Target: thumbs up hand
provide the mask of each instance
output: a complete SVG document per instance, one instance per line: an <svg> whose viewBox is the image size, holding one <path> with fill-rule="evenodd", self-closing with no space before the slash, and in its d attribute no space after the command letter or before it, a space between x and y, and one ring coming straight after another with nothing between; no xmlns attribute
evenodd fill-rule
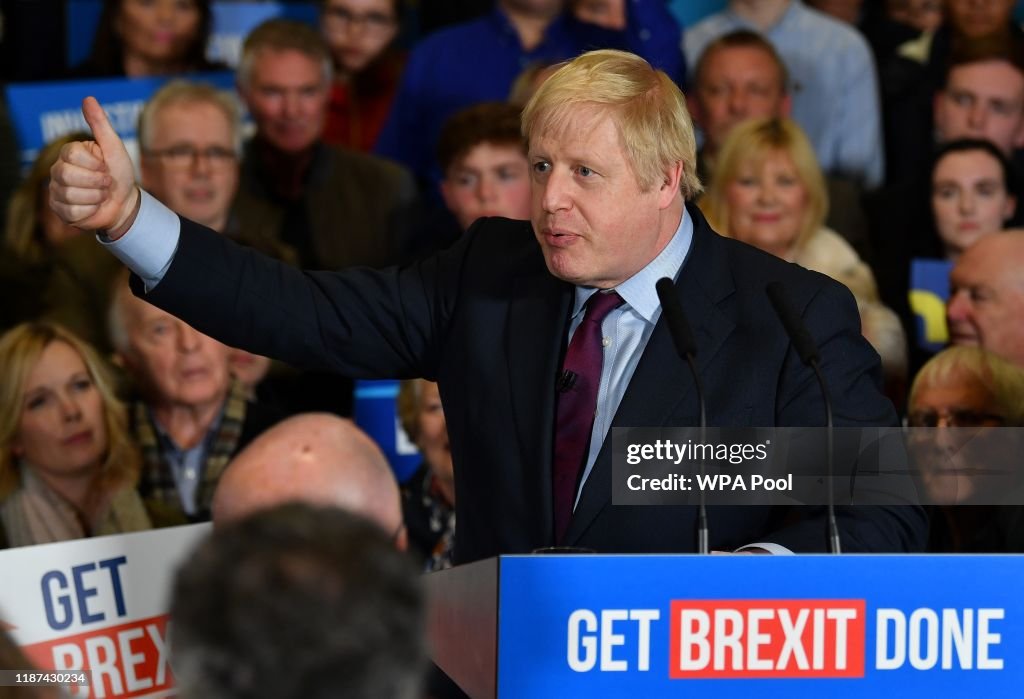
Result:
<svg viewBox="0 0 1024 699"><path fill-rule="evenodd" d="M111 239L116 239L125 233L134 221L141 198L136 186L132 164L124 145L107 118L104 111L93 97L87 97L83 102L83 114L93 133L95 141L77 142L65 145L62 149L58 160L51 169L50 194L50 206L64 222L82 229L93 230L104 230Z"/></svg>

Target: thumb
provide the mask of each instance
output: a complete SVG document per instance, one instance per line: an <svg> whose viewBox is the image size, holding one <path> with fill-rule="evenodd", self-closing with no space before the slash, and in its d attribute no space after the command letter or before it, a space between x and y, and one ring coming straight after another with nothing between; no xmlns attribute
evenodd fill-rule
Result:
<svg viewBox="0 0 1024 699"><path fill-rule="evenodd" d="M84 99L82 105L83 116L90 127L98 145L103 153L104 159L109 162L110 158L120 151L125 150L122 141L110 123L105 112L94 97L89 96Z"/></svg>

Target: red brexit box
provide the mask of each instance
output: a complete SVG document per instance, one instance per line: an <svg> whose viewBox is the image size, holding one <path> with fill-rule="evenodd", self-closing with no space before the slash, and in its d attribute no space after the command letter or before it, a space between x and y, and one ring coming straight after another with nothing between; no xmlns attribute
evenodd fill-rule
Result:
<svg viewBox="0 0 1024 699"><path fill-rule="evenodd" d="M747 600L672 600L671 605L669 674L672 679L702 678L851 678L864 676L866 600Z"/></svg>
<svg viewBox="0 0 1024 699"><path fill-rule="evenodd" d="M80 688L72 692L73 697L88 697L92 699L144 697L156 693L166 696L175 683L168 661L167 634L168 614L157 616L25 646L22 650L38 667L56 671L84 670L90 672L91 680L88 689Z"/></svg>

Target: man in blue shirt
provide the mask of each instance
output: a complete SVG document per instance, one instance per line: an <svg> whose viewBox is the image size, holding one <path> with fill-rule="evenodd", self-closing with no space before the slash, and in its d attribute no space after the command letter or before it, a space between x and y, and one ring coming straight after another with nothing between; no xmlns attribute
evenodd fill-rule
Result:
<svg viewBox="0 0 1024 699"><path fill-rule="evenodd" d="M505 101L517 76L531 64L561 62L592 48L622 48L641 55L681 84L685 74L679 27L660 0L626 0L627 25L624 31L614 31L578 21L566 8L564 0L498 0L494 11L484 17L444 29L427 37L414 47L389 117L377 143L376 152L410 167L421 183L433 188L443 176L435 161L435 147L443 123L457 111L482 101Z"/></svg>
<svg viewBox="0 0 1024 699"><path fill-rule="evenodd" d="M326 367L367 377L423 377L437 381L443 398L455 475L458 530L454 559L459 563L557 545L620 553L696 550L696 508L684 505L614 507L613 427L695 425L702 411L711 425L821 425L825 415L821 393L771 309L764 287L771 281L782 283L818 346L839 426L896 425L896 413L877 388L878 357L862 337L855 301L841 284L714 233L692 200L700 193L694 137L684 98L671 79L634 55L596 50L569 62L542 85L523 112L531 173L531 222L488 217L444 252L403 268L304 273L260 256L170 212L135 186L130 160L95 99L83 105L98 141L68 145L51 174L51 204L66 223L106 231L105 243L138 274L132 287L148 301L216 334L229 344L299 364ZM709 516L709 547L716 550L821 551L825 544L822 510L754 506L719 509ZM836 508L844 551L913 551L923 545L924 514L897 493L873 507ZM675 349L653 286L662 278L676 279L672 291L693 327L706 410L701 409L690 371Z"/></svg>
<svg viewBox="0 0 1024 699"><path fill-rule="evenodd" d="M725 10L710 16L688 29L685 35L685 50L691 66L713 39L738 29L750 29L763 34L774 46L785 62L790 78L789 92L792 96L792 117L805 131L812 143L823 171L859 181L867 190L881 185L884 174L884 163L878 83L874 61L867 41L852 28L796 0L731 0Z"/></svg>

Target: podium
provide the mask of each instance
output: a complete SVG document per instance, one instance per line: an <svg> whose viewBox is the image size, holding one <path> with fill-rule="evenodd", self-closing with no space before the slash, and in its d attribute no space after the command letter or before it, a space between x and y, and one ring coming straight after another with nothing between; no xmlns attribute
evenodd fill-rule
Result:
<svg viewBox="0 0 1024 699"><path fill-rule="evenodd" d="M496 557L425 576L431 602L429 624L434 662L474 699L489 698L743 696L787 697L808 695L834 697L920 696L937 697L1018 696L1024 680L1024 555L810 555L788 556L539 555Z"/></svg>

